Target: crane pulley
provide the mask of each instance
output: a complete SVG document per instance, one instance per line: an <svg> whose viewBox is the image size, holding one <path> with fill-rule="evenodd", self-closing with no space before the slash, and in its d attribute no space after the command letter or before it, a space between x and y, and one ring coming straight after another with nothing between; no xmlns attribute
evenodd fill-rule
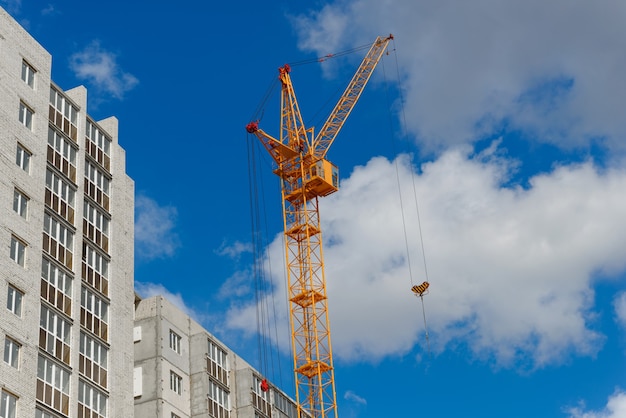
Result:
<svg viewBox="0 0 626 418"><path fill-rule="evenodd" d="M279 69L279 79L281 83L281 126L278 140L261 129L258 121L252 121L246 127L247 132L257 136L276 164L275 174L280 177L281 183L291 336L296 384L296 400L298 407L298 417L303 417L303 410L312 418L337 417L337 407L327 302L326 284L322 251L322 238L318 202L318 198L336 192L339 187L338 168L326 159L326 154L356 103L393 36L376 38L335 107L316 136L313 127L305 128L290 75L291 68L288 64Z"/></svg>

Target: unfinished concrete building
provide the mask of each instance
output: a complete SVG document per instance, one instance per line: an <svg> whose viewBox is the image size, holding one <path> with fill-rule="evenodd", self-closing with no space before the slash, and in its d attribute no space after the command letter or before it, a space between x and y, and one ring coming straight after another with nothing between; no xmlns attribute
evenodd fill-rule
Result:
<svg viewBox="0 0 626 418"><path fill-rule="evenodd" d="M134 391L135 401L135 418L189 418L204 417L227 418L297 418L295 402L278 388L271 386L266 392L261 388L262 376L244 360L233 352L199 324L160 295L142 300L138 297L136 301L134 337L135 347Z"/></svg>

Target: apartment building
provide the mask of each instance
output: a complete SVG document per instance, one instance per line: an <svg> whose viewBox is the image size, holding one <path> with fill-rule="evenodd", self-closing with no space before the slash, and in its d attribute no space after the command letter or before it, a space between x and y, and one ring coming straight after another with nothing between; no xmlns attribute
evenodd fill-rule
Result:
<svg viewBox="0 0 626 418"><path fill-rule="evenodd" d="M125 172L125 153L118 143L118 121L113 117L97 121L87 114L87 90L81 86L65 91L51 80L52 56L0 7L0 357L0 418L41 418L76 417L80 418L131 417L133 408L133 228L134 184Z"/></svg>
<svg viewBox="0 0 626 418"><path fill-rule="evenodd" d="M162 296L155 296L143 300L137 297L136 302L134 336L135 356L134 381L135 418L298 418L295 402L281 390L270 383L264 391L262 386L263 376L249 364L231 350L208 331Z"/></svg>

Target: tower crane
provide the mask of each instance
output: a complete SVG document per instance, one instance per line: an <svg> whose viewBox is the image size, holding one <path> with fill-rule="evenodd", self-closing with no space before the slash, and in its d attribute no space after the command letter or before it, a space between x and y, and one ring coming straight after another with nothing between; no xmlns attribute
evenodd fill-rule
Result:
<svg viewBox="0 0 626 418"><path fill-rule="evenodd" d="M246 127L247 132L256 136L269 153L277 167L273 172L280 177L283 211L285 252L290 316L291 337L296 385L296 401L298 409L298 417L326 418L337 417L337 407L326 288L318 198L326 196L337 191L339 187L338 168L326 158L326 154L353 108L393 36L376 38L347 87L318 134L314 136L314 128L304 125L290 75L291 69L289 64L279 68L279 79L281 83L281 122L279 140L259 128L259 121L252 121Z"/></svg>

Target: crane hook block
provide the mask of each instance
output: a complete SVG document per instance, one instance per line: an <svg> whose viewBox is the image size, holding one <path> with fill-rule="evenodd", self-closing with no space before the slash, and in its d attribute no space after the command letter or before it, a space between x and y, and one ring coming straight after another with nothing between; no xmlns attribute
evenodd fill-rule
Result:
<svg viewBox="0 0 626 418"><path fill-rule="evenodd" d="M259 130L258 126L259 122L258 121L254 121L249 123L246 126L246 131L249 133L253 133Z"/></svg>
<svg viewBox="0 0 626 418"><path fill-rule="evenodd" d="M419 285L415 285L410 289L418 296L422 296L426 293L428 288L429 288L429 283L426 281Z"/></svg>
<svg viewBox="0 0 626 418"><path fill-rule="evenodd" d="M260 385L260 387L263 392L267 392L269 389L269 385L267 381L267 379L263 379Z"/></svg>

